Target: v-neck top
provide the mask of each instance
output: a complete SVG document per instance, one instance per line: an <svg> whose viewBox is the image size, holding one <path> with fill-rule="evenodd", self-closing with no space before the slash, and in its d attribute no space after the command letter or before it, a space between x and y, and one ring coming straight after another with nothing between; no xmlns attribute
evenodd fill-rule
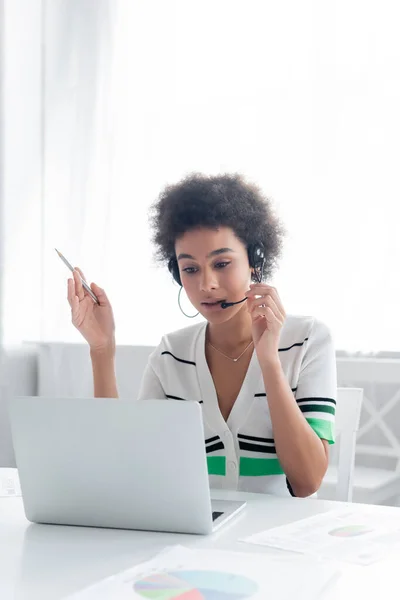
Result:
<svg viewBox="0 0 400 600"><path fill-rule="evenodd" d="M206 360L205 345L207 321L165 335L158 346L151 354L142 379L139 399L160 399L164 398L199 402L202 406L206 453L211 487L289 496L292 492L276 452L268 403L261 368L254 350L238 396L226 422L220 410L215 386ZM332 444L334 440L334 420L337 388L335 350L329 329L321 322L311 317L288 315L280 335L279 355L283 371L293 392L293 398L309 424L321 439L325 439ZM229 368L234 368L233 364L226 367L226 376L229 377Z"/></svg>

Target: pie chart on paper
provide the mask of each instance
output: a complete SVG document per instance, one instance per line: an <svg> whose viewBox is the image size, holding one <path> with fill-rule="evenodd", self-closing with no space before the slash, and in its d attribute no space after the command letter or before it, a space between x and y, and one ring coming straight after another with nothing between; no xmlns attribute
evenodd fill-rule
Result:
<svg viewBox="0 0 400 600"><path fill-rule="evenodd" d="M258 586L252 579L224 572L194 570L192 571L176 571L151 575L135 582L133 588L140 598L149 600L250 600L258 590Z"/></svg>

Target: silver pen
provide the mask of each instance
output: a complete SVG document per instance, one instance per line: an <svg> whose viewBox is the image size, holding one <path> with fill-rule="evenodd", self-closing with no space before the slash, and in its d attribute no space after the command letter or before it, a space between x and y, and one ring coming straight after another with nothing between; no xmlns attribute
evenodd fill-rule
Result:
<svg viewBox="0 0 400 600"><path fill-rule="evenodd" d="M83 278L81 278L82 284L84 288L98 305L100 305L100 303L97 297L93 292L90 287ZM73 273L75 269L72 266L62 254L55 248L56 251L58 255L65 264Z"/></svg>

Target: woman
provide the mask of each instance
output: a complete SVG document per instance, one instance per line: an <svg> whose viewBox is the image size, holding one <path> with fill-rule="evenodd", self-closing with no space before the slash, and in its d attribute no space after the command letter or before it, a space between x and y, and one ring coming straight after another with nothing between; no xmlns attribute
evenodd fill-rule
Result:
<svg viewBox="0 0 400 600"><path fill-rule="evenodd" d="M328 445L333 442L336 384L335 353L330 333L325 325L313 318L287 315L277 290L263 281L269 279L281 251L282 228L259 189L247 183L239 175L205 176L195 174L164 190L152 209L152 223L158 259L167 264L174 278L184 289L190 301L205 321L165 335L151 356L144 374L139 395L140 399L169 398L200 402L202 406L206 448L211 487L216 487L306 497L318 490L328 465ZM95 397L118 397L114 365L115 350L114 323L111 306L103 289L92 283L92 288L101 303L97 306L85 292L77 269L68 283L68 297L72 311L72 321L89 343L93 368Z"/></svg>

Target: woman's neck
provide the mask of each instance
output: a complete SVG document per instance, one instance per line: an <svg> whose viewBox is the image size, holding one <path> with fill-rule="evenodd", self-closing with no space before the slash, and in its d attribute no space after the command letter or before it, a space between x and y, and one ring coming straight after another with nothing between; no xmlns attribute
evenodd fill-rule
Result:
<svg viewBox="0 0 400 600"><path fill-rule="evenodd" d="M225 323L217 324L208 323L207 328L206 337L207 341L228 355L233 354L238 350L247 345L252 341L252 332L251 317L245 307L243 307L235 316Z"/></svg>

